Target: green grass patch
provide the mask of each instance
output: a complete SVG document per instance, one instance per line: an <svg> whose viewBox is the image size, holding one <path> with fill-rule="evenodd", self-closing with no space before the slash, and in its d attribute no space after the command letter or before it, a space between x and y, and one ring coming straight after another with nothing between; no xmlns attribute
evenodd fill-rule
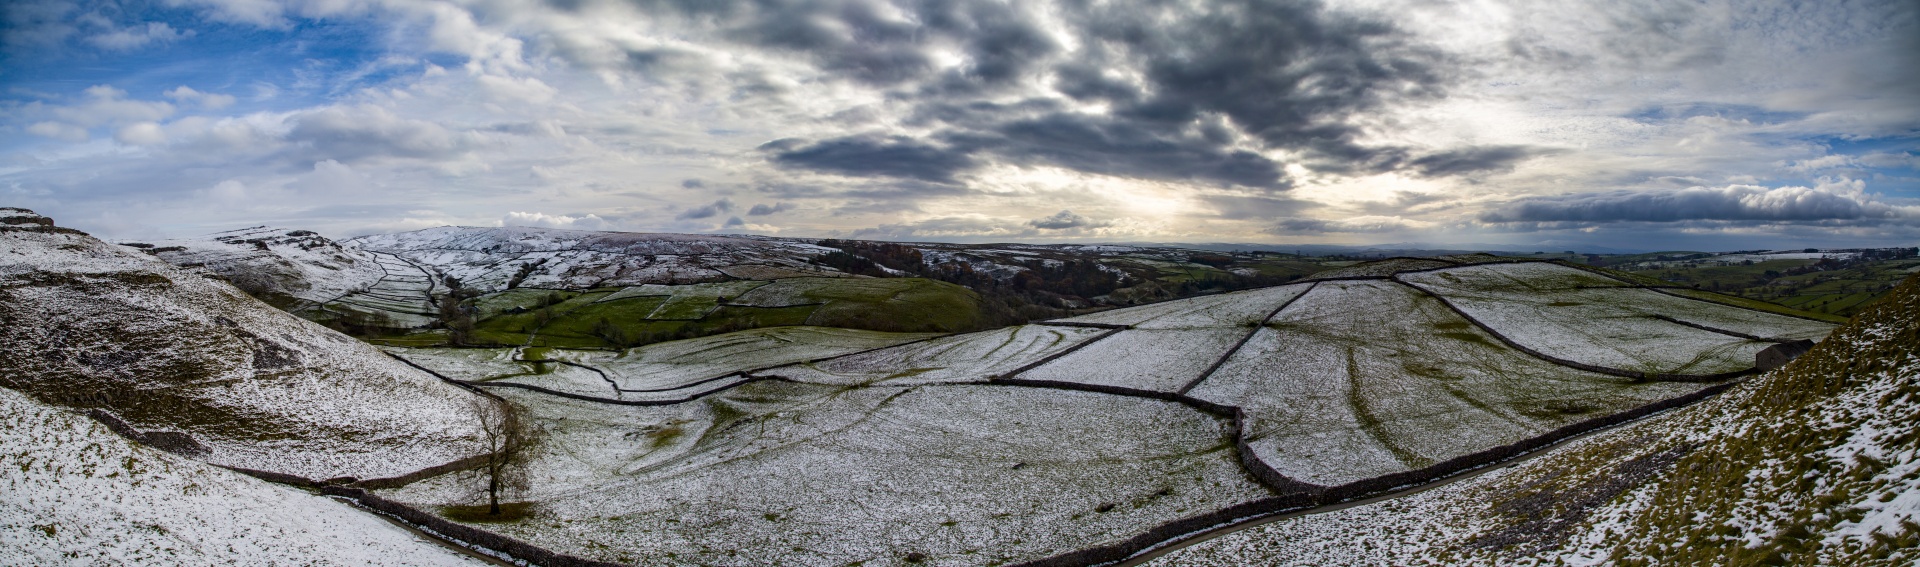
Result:
<svg viewBox="0 0 1920 567"><path fill-rule="evenodd" d="M1796 309L1787 305L1743 297L1698 290L1683 290L1667 290L1682 296L1728 305L1781 314L1812 318L1837 323L1843 323L1847 321L1845 317Z"/></svg>
<svg viewBox="0 0 1920 567"><path fill-rule="evenodd" d="M448 339L448 334L446 330L432 330L396 336L380 337L368 337L363 340L372 344L387 346L410 347L431 347L445 345Z"/></svg>
<svg viewBox="0 0 1920 567"><path fill-rule="evenodd" d="M456 505L444 506L440 508L441 515L450 520L466 523L512 523L531 517L536 508L534 502L502 502L500 506L500 514L491 514L489 506L485 504L475 505Z"/></svg>
<svg viewBox="0 0 1920 567"><path fill-rule="evenodd" d="M674 295L659 306L648 318L659 320L696 320L704 317L718 306L718 297L707 295Z"/></svg>
<svg viewBox="0 0 1920 567"><path fill-rule="evenodd" d="M922 278L874 278L852 279L826 278L795 278L775 282L742 295L735 301L742 304L771 307L821 304L804 323L812 325L899 332L948 332L971 329L978 324L981 315L979 295L963 286Z"/></svg>

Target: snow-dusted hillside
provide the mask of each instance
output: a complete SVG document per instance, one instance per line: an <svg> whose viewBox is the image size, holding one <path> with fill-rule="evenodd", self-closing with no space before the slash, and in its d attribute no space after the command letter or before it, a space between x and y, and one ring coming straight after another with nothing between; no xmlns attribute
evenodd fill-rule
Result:
<svg viewBox="0 0 1920 567"><path fill-rule="evenodd" d="M349 293L371 287L385 275L375 256L356 248L344 246L309 231L270 228L264 226L217 233L201 238L164 240L151 243L129 243L176 266L204 269L225 277L241 289L257 297L286 296L315 303L326 303Z"/></svg>
<svg viewBox="0 0 1920 567"><path fill-rule="evenodd" d="M0 369L0 385L53 404L110 411L143 431L177 431L192 437L181 449L211 463L318 478L395 476L476 454L476 424L465 405L471 394L393 360L372 347L270 307L223 283L69 229L56 228L36 214L14 211L0 224Z"/></svg>
<svg viewBox="0 0 1920 567"><path fill-rule="evenodd" d="M503 289L518 276L520 286L569 289L661 283L673 284L734 279L767 279L803 275L838 274L807 263L806 259L832 250L798 241L703 235L604 232L518 227L489 228L443 227L410 232L359 237L347 241L350 245L373 251L391 253L459 280L466 286L489 290Z"/></svg>
<svg viewBox="0 0 1920 567"><path fill-rule="evenodd" d="M8 389L0 393L0 496L0 565L260 566L264 565L343 566L478 566L487 564L453 551L340 502L233 473L135 443L74 412L42 404Z"/></svg>
<svg viewBox="0 0 1920 567"><path fill-rule="evenodd" d="M1920 295L1920 277L1910 277L1882 303L1864 312L1794 363L1746 382L1707 402L1576 441L1540 458L1430 491L1358 507L1279 521L1196 544L1155 561L1155 566L1334 565L1801 565L1906 566L1920 563L1920 420Z"/></svg>

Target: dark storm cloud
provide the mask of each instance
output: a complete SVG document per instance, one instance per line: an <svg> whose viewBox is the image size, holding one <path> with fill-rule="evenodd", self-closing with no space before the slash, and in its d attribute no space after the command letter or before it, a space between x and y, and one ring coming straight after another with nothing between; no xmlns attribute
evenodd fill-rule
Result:
<svg viewBox="0 0 1920 567"><path fill-rule="evenodd" d="M793 209L793 204L782 202L773 205L761 204L754 204L746 214L750 216L761 216L774 214Z"/></svg>
<svg viewBox="0 0 1920 567"><path fill-rule="evenodd" d="M1270 234L1283 235L1333 233L1380 233L1401 231L1410 228L1404 222L1393 218L1363 218L1358 219L1342 220L1330 220L1299 218L1282 219L1261 232Z"/></svg>
<svg viewBox="0 0 1920 567"><path fill-rule="evenodd" d="M681 183L681 187L691 189L703 188L707 185L700 179L694 178L688 178L690 179L684 179Z"/></svg>
<svg viewBox="0 0 1920 567"><path fill-rule="evenodd" d="M1096 228L1110 225L1112 223L1105 221L1098 221L1082 215L1076 214L1069 210L1062 210L1057 213L1043 218L1027 221L1027 225L1038 229L1057 230L1081 228Z"/></svg>
<svg viewBox="0 0 1920 567"><path fill-rule="evenodd" d="M1479 173L1510 171L1516 163L1547 152L1523 146L1475 146L1440 152L1409 160L1406 165L1421 176L1438 177Z"/></svg>
<svg viewBox="0 0 1920 567"><path fill-rule="evenodd" d="M1172 5L1148 10L1135 5L1106 5L1088 11L1087 37L1116 47L1111 58L1138 66L1150 94L1116 113L1148 123L1176 126L1188 123L1203 113L1218 113L1227 117L1241 130L1276 148L1309 150L1340 160L1369 159L1374 152L1352 141L1361 132L1344 119L1401 95L1435 95L1443 75L1434 68L1439 56L1401 44L1401 33L1387 23L1329 13L1316 1L1250 0L1202 3L1198 11Z"/></svg>
<svg viewBox="0 0 1920 567"><path fill-rule="evenodd" d="M937 183L954 183L954 174L974 167L974 159L962 152L936 146L899 136L852 136L809 143L788 139L766 143L761 149L772 152L772 161L781 166L855 176L878 176L914 179Z"/></svg>
<svg viewBox="0 0 1920 567"><path fill-rule="evenodd" d="M1398 99L1439 96L1447 62L1434 51L1406 43L1403 32L1381 21L1331 12L1315 0L1245 0L1197 3L1068 4L1056 7L1078 49L1068 53L1022 4L985 1L899 2L890 9L869 1L842 0L783 4L731 2L641 2L647 6L707 22L721 22L722 36L739 45L800 56L829 74L852 82L889 87L888 95L910 108L909 123L931 129L931 134L912 139L871 133L764 146L778 166L858 177L885 177L954 184L961 173L992 163L1060 167L1094 174L1282 190L1292 187L1280 164L1262 152L1281 149L1302 155L1313 169L1336 172L1375 172L1407 167L1426 176L1497 170L1525 157L1518 148L1471 148L1410 160L1406 148L1366 146L1356 141L1364 132L1352 119ZM1007 88L1020 84L1047 88L1078 102L1107 104L1106 113L1091 113L1055 98ZM957 49L964 61L956 68L937 69L934 51Z"/></svg>
<svg viewBox="0 0 1920 567"><path fill-rule="evenodd" d="M1036 25L1021 3L982 1L907 1L891 3L873 0L823 0L800 2L774 2L755 0L628 0L638 11L658 17L676 16L684 20L681 25L716 27L720 37L734 44L796 56L835 76L870 85L891 86L922 82L933 91L966 90L1006 83L1029 72L1033 63L1059 50L1052 37ZM701 72L700 66L674 63L675 58L699 58L691 54L657 48L629 48L625 55L625 67L655 73L676 74ZM934 49L960 48L967 64L941 75L933 57ZM562 40L559 53L581 63L593 64L599 61L591 50L576 50ZM551 0L549 4L567 11L579 11L592 0Z"/></svg>
<svg viewBox="0 0 1920 567"><path fill-rule="evenodd" d="M1719 188L1696 187L1670 191L1584 193L1559 196L1521 199L1482 215L1481 221L1496 223L1543 223L1671 222L1697 220L1747 221L1805 221L1850 220L1892 216L1898 213L1893 208L1860 195L1797 187L1768 188L1749 186L1731 186Z"/></svg>
<svg viewBox="0 0 1920 567"><path fill-rule="evenodd" d="M1096 174L1166 180L1190 180L1282 190L1291 186L1283 177L1280 164L1254 152L1225 148L1202 137L1153 129L1138 122L1075 114L1061 113L1030 120L1012 121L985 131L947 134L946 138L955 147L994 155L1002 161L1027 165L1052 165Z"/></svg>
<svg viewBox="0 0 1920 567"><path fill-rule="evenodd" d="M1215 208L1215 214L1220 218L1232 220L1251 219L1269 219L1293 216L1305 210L1320 206L1313 202L1283 197L1231 195L1208 195L1199 198Z"/></svg>
<svg viewBox="0 0 1920 567"><path fill-rule="evenodd" d="M734 203L730 199L722 198L709 204L684 211L675 217L679 220L700 219L713 217L723 213L731 211L734 207Z"/></svg>

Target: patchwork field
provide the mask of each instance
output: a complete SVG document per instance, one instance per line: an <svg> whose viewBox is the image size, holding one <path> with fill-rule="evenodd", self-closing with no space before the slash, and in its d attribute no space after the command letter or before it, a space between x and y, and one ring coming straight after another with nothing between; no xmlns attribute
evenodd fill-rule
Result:
<svg viewBox="0 0 1920 567"><path fill-rule="evenodd" d="M951 383L984 382L1065 352L1110 331L1094 328L1039 325L1027 325L961 335L955 335L811 363L774 368L758 373L802 382L837 385L904 385L946 382Z"/></svg>
<svg viewBox="0 0 1920 567"><path fill-rule="evenodd" d="M527 518L485 527L567 553L606 560L677 565L963 565L1020 563L1080 550L1117 558L1152 543L1157 526L1203 526L1250 514L1330 501L1442 476L1599 423L1602 419L1702 391L1727 378L1646 375L1750 369L1755 351L1776 341L1822 337L1831 327L1823 322L1664 293L1595 272L1538 262L1469 265L1398 262L1353 268L1354 276L1179 300L1030 325L956 335L879 333L805 327L757 329L620 350L395 349L402 356L508 397L542 425L546 440L533 464ZM914 293L866 279L829 294L825 279L805 278L740 288L732 302L769 307ZM446 477L389 493L426 508L470 502L472 481ZM566 295L557 306L573 309L676 295L684 285ZM724 297L712 287L686 293Z"/></svg>
<svg viewBox="0 0 1920 567"><path fill-rule="evenodd" d="M1639 288L1573 268L1544 263L1530 263L1502 270L1497 266L1474 266L1403 274L1395 277L1440 297L1469 316L1520 345L1548 356L1595 366L1643 373L1704 376L1735 372L1751 367L1756 353L1774 343L1746 337L1800 339L1821 337L1833 326L1820 321L1723 306Z"/></svg>
<svg viewBox="0 0 1920 567"><path fill-rule="evenodd" d="M1557 365L1511 349L1437 301L1391 280L1320 283L1262 328L1217 371L1187 394L1213 403L1241 407L1246 413L1244 438L1259 459L1290 479L1322 486L1337 486L1383 475L1419 469L1486 448L1514 443L1584 419L1605 415L1698 390L1704 384L1644 382Z"/></svg>
<svg viewBox="0 0 1920 567"><path fill-rule="evenodd" d="M536 507L528 519L485 527L543 546L606 561L655 565L978 565L1010 563L1124 537L1150 526L1269 495L1269 491L1240 469L1219 419L1176 403L1088 393L977 385L850 388L760 381L688 404L634 409L501 389L538 419L548 436L531 474L544 484L524 494ZM428 509L465 497L472 483L447 476L388 494Z"/></svg>

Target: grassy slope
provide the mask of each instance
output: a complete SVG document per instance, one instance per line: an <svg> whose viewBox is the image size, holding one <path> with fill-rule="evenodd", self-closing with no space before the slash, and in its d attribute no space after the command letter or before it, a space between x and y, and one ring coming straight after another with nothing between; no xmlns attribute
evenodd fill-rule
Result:
<svg viewBox="0 0 1920 567"><path fill-rule="evenodd" d="M602 302L611 292L553 292L565 300L550 307L553 319L541 325L537 314L549 291L512 290L475 299L481 318L476 327L473 341L483 344L547 346L569 348L615 348L594 330L603 318L628 337L627 345L644 344L667 338L702 336L746 328L809 325L896 332L952 332L977 328L981 315L979 295L961 286L922 278L804 278L779 279L737 297L694 293L624 297ZM701 292L715 285L658 286L668 290L687 288ZM519 313L506 312L514 307L532 310Z"/></svg>
<svg viewBox="0 0 1920 567"><path fill-rule="evenodd" d="M1718 289L1748 297L1760 298L1798 309L1845 317L1854 314L1880 296L1920 264L1920 260L1910 259L1879 261L1844 269L1768 278L1764 273L1770 270L1780 272L1813 264L1814 260L1784 259L1760 262L1750 265L1652 268L1638 272L1647 276L1673 279L1680 285L1697 285L1710 289Z"/></svg>
<svg viewBox="0 0 1920 567"><path fill-rule="evenodd" d="M1691 407L1586 438L1531 462L1404 498L1270 524L1199 544L1156 562L1165 565L1445 565L1468 564L1503 565L1912 565L1920 558L1920 424L1912 420L1920 404L1920 278L1916 276L1794 363Z"/></svg>

